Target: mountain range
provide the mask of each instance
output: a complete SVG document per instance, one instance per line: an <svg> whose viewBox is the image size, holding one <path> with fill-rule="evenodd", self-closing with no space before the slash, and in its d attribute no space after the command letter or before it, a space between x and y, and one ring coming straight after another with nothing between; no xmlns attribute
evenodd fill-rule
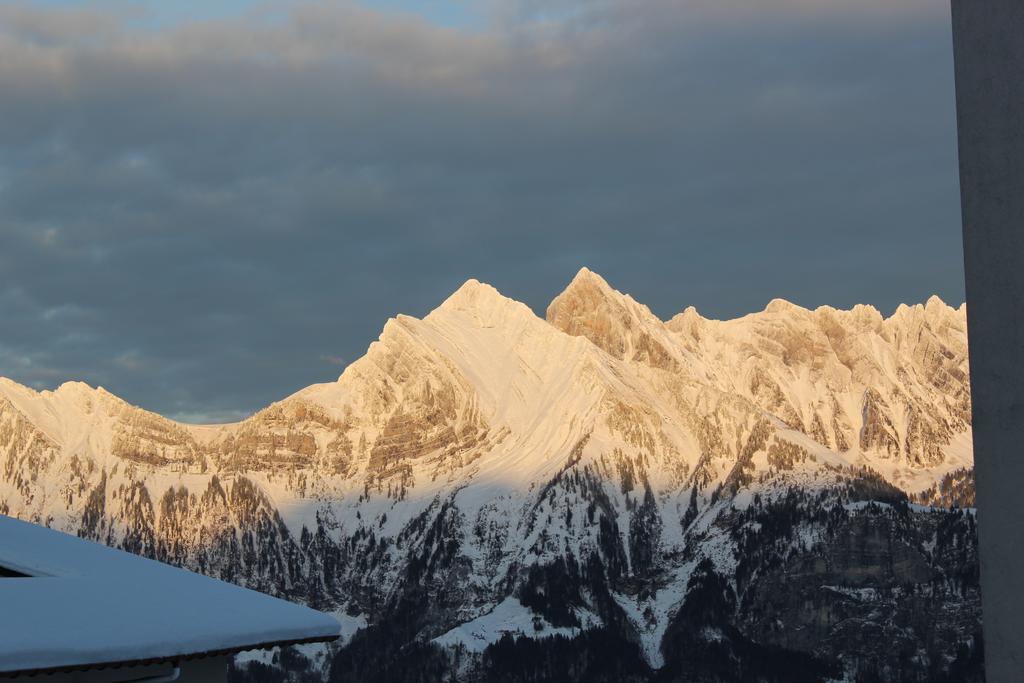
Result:
<svg viewBox="0 0 1024 683"><path fill-rule="evenodd" d="M982 680L966 311L933 298L885 317L873 307L805 309L777 298L762 311L726 322L704 318L691 306L666 322L586 268L548 306L546 317L472 279L422 319L398 315L336 381L309 386L235 424L190 426L131 405L103 389L72 382L41 392L0 377L0 511L333 612L344 623L345 644L239 658L232 676L260 680L944 680Z"/></svg>

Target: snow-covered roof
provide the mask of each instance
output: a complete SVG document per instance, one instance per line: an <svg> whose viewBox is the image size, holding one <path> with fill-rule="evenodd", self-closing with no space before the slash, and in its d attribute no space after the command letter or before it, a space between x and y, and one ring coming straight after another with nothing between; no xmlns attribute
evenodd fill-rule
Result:
<svg viewBox="0 0 1024 683"><path fill-rule="evenodd" d="M92 667L118 663L167 660L298 642L330 641L337 638L341 627L335 619L321 612L0 514L0 567L28 576L24 578L0 577L0 673Z"/></svg>

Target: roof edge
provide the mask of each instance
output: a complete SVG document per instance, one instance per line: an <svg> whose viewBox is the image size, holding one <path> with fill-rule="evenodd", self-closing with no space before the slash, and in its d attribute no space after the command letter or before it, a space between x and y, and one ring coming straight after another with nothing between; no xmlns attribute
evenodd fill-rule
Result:
<svg viewBox="0 0 1024 683"><path fill-rule="evenodd" d="M143 666L235 654L250 650L263 650L279 647L303 644L333 642L341 638L339 634L331 636L320 636L298 639L265 642L251 645L170 656L141 659L121 660L54 667L0 671L0 679L8 679L84 671L98 670L131 666Z"/></svg>

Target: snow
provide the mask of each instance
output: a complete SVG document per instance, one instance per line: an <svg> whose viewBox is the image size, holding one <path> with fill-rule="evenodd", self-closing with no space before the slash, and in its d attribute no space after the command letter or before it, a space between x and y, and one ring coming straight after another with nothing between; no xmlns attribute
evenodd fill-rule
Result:
<svg viewBox="0 0 1024 683"><path fill-rule="evenodd" d="M330 663L330 655L334 647L346 645L359 630L366 628L368 621L366 615L362 614L354 616L347 613L345 609L339 609L330 613L339 621L341 629L339 639L332 643L318 642L304 643L291 646L296 651L308 660L314 670L326 671ZM234 658L236 665L243 666L251 662L258 662L269 666L274 663L274 659L278 652L278 647L269 649L247 650L236 654Z"/></svg>
<svg viewBox="0 0 1024 683"><path fill-rule="evenodd" d="M656 669L665 664L661 651L661 644L674 612L678 609L685 597L688 578L693 568L692 562L677 572L672 581L649 598L645 599L613 592L612 596L637 628L642 653L650 666Z"/></svg>
<svg viewBox="0 0 1024 683"><path fill-rule="evenodd" d="M868 601L877 600L879 593L877 589L870 587L856 588L845 586L822 585L821 588L859 601Z"/></svg>
<svg viewBox="0 0 1024 683"><path fill-rule="evenodd" d="M491 644L497 642L506 634L540 639L560 635L566 637L576 637L582 630L592 628L600 623L598 617L584 610L577 610L577 616L583 628L569 627L555 627L544 618L526 607L515 597L508 597L487 612L458 626L431 641L442 647L454 647L461 646L470 652L481 653Z"/></svg>
<svg viewBox="0 0 1024 683"><path fill-rule="evenodd" d="M340 639L342 643L347 643L358 631L367 627L368 623L367 617L364 613L354 616L348 614L342 610L338 610L333 613L335 617L339 622L341 626Z"/></svg>
<svg viewBox="0 0 1024 683"><path fill-rule="evenodd" d="M18 520L0 515L0 565L31 576L27 578L0 579L0 644L0 672L80 666L176 657L225 650L242 650L293 641L332 640L339 636L340 626L334 618L314 610Z"/></svg>

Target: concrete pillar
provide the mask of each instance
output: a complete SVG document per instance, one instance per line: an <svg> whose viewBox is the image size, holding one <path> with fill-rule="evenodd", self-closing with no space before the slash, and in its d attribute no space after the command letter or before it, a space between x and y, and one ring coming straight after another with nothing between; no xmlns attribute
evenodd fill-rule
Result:
<svg viewBox="0 0 1024 683"><path fill-rule="evenodd" d="M952 0L953 32L972 396L975 463L987 680L996 682L1024 680L1024 0Z"/></svg>

